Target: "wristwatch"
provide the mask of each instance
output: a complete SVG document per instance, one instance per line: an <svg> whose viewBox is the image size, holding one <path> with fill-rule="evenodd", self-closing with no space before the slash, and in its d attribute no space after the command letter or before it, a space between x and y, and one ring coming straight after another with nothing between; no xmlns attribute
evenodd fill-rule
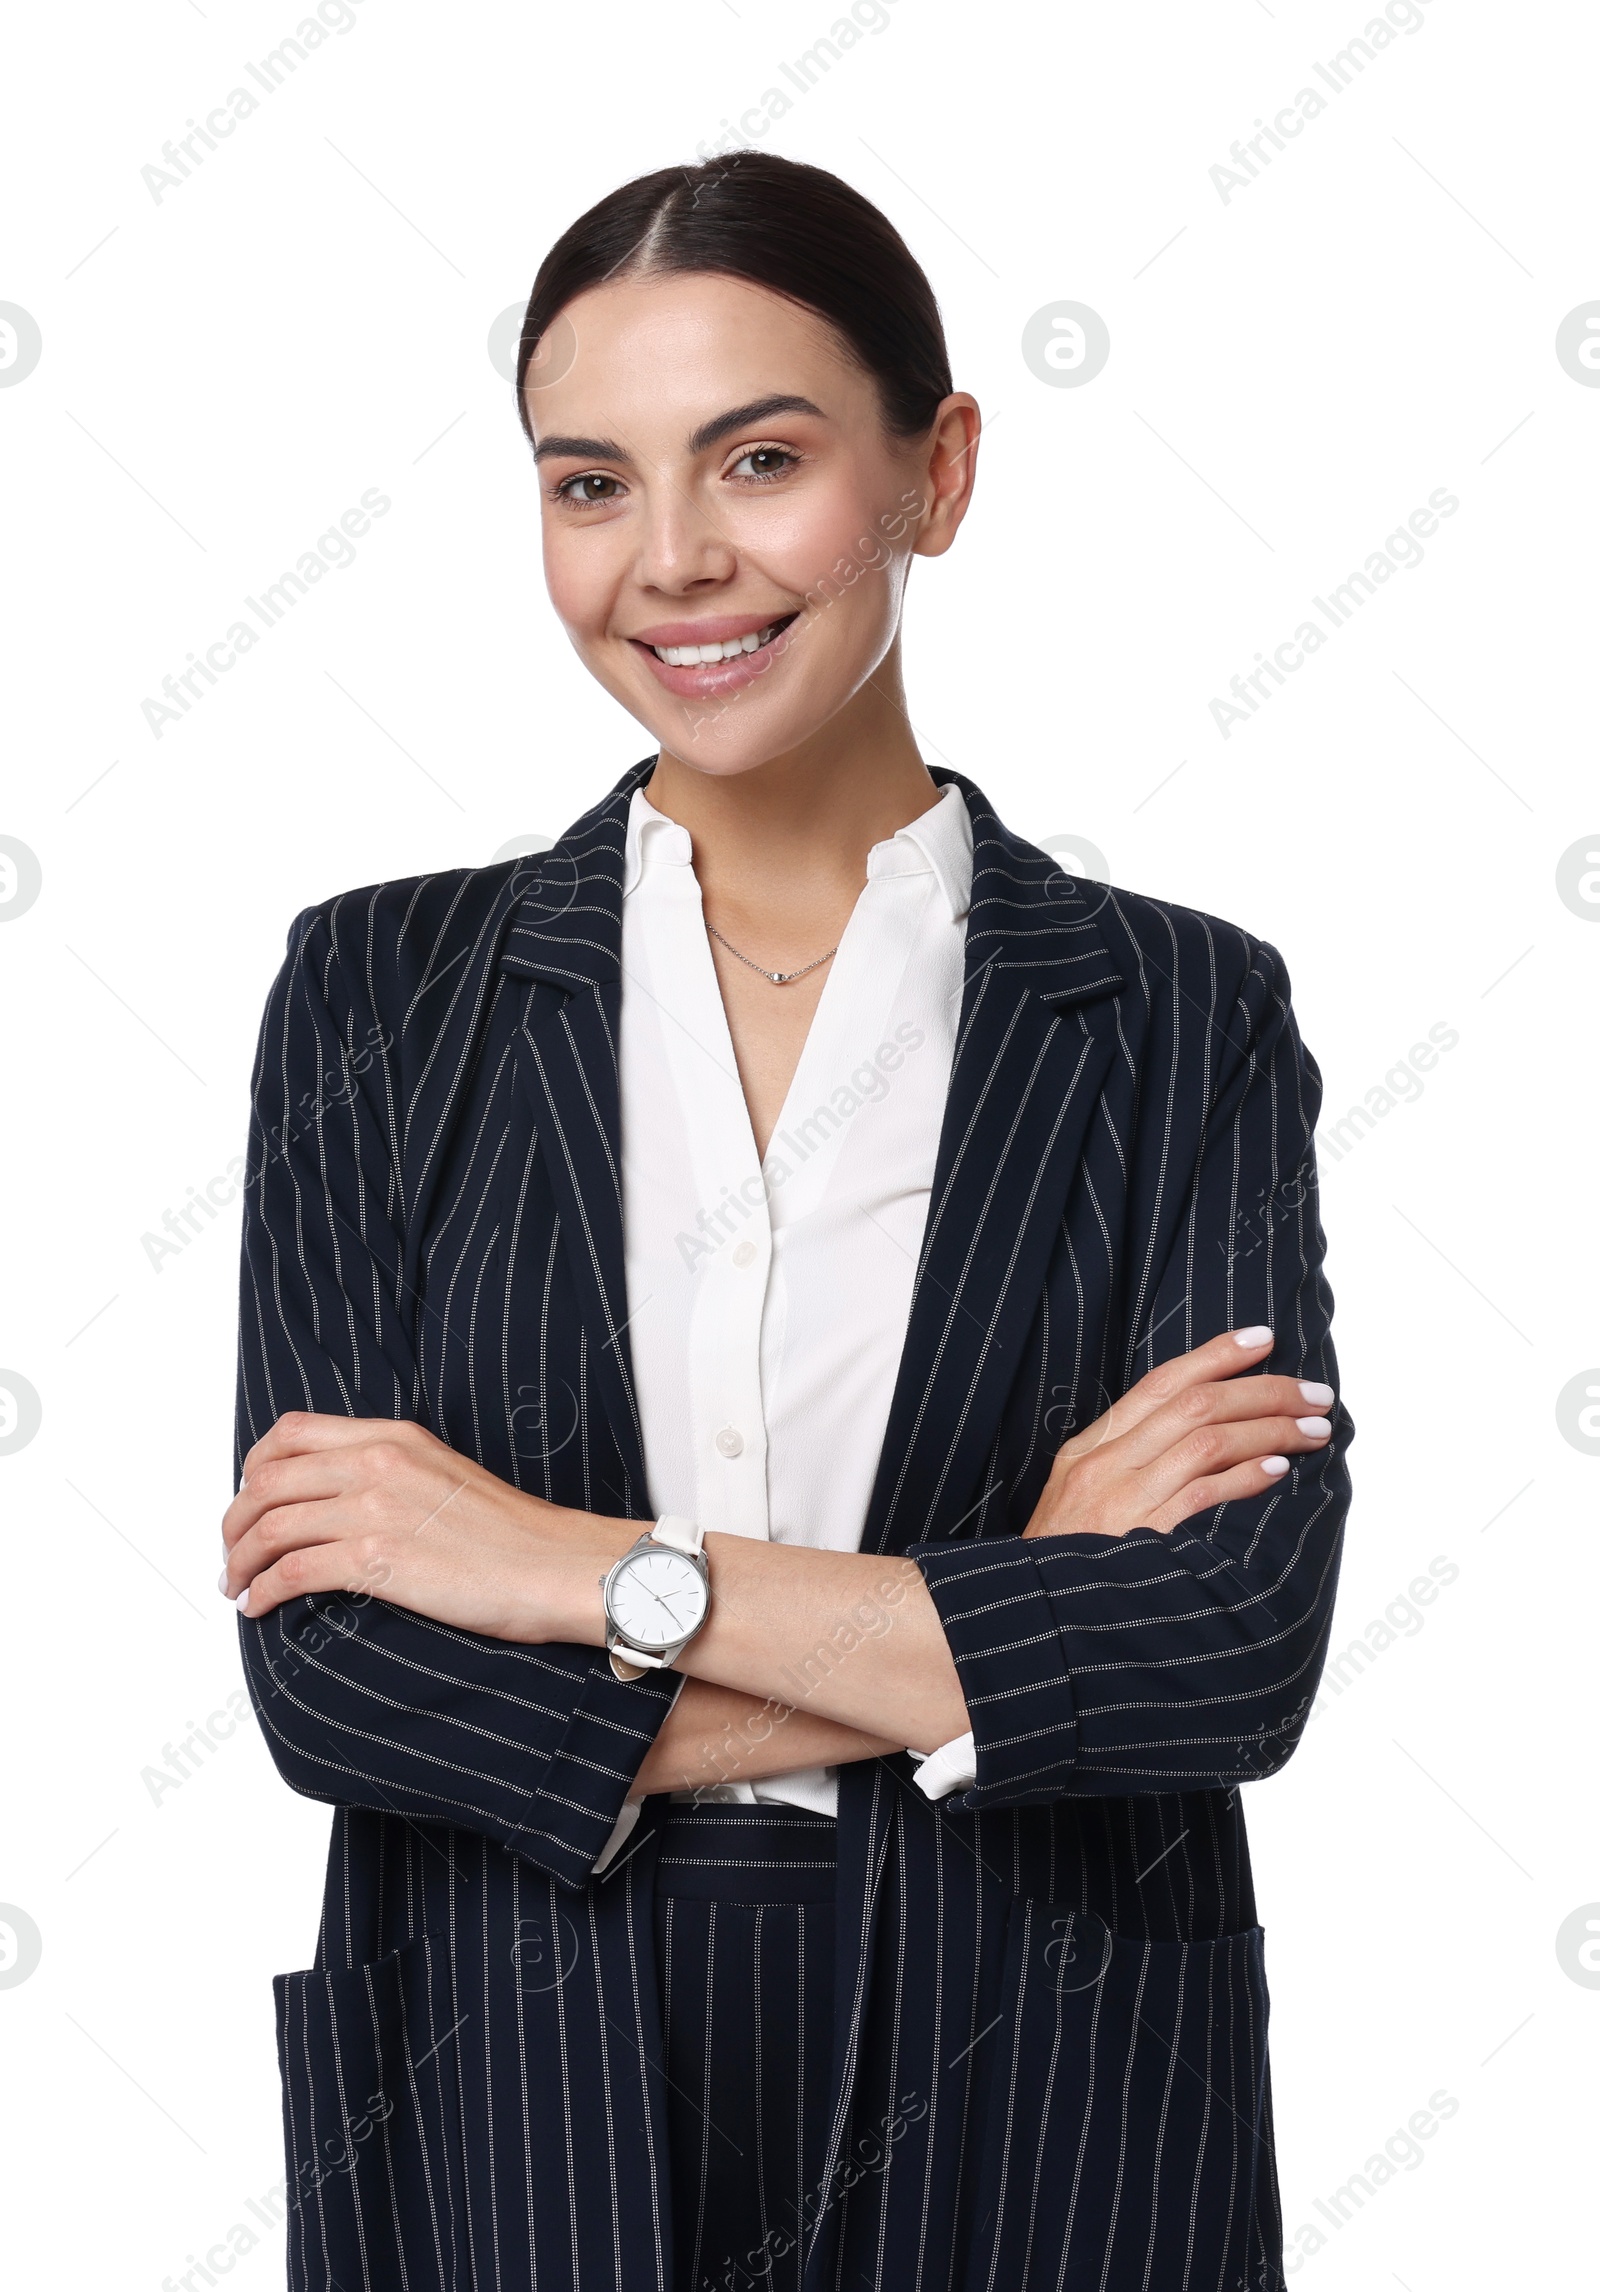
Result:
<svg viewBox="0 0 1600 2292"><path fill-rule="evenodd" d="M687 1519L667 1514L635 1542L599 1580L606 1628L605 1642L615 1676L626 1681L640 1677L645 1670L668 1666L705 1623L710 1603L709 1570L703 1551L703 1529Z"/></svg>

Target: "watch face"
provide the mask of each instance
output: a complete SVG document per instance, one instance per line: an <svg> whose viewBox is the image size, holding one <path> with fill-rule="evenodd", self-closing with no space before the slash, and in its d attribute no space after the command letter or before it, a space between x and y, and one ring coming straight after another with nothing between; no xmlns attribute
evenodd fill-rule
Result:
<svg viewBox="0 0 1600 2292"><path fill-rule="evenodd" d="M664 1549L646 1551L628 1560L611 1582L607 1603L612 1622L630 1639L650 1649L666 1648L682 1640L702 1622L708 1603L707 1587L699 1570L684 1555Z"/></svg>

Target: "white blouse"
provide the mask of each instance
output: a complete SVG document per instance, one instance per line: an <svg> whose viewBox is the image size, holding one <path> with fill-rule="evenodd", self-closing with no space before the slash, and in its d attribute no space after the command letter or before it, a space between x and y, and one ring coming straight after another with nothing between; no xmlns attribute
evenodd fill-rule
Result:
<svg viewBox="0 0 1600 2292"><path fill-rule="evenodd" d="M839 943L764 1163L758 1158L704 921L690 835L636 791L631 800L623 891L620 1075L623 1213L629 1337L653 1505L715 1531L829 1549L858 1551L904 1342L956 1039L972 878L972 830L961 791L948 784L932 808L868 854L866 882ZM819 1766L744 1782L730 1756L728 1781L672 1797L784 1802L833 1813L838 1769ZM916 1779L931 1799L974 1781L971 1733L923 1760ZM638 1816L628 1805L596 1867L605 1867Z"/></svg>

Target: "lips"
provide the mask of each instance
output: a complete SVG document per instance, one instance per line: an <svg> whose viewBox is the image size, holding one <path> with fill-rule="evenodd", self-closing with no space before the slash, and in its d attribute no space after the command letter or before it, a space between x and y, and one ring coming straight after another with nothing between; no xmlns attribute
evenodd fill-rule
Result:
<svg viewBox="0 0 1600 2292"><path fill-rule="evenodd" d="M725 616L698 621L655 625L630 640L661 684L678 696L688 698L725 694L751 684L759 675L764 675L787 648L788 636L799 614L789 613L758 625L749 617Z"/></svg>
<svg viewBox="0 0 1600 2292"><path fill-rule="evenodd" d="M666 665L688 667L715 664L724 659L731 659L760 650L777 635L782 624L777 619L759 630L717 641L704 641L679 644L653 644L651 648Z"/></svg>

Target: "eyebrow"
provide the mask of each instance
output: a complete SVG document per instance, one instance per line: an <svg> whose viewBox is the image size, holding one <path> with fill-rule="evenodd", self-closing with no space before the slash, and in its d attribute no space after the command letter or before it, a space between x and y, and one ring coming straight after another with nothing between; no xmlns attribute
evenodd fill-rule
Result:
<svg viewBox="0 0 1600 2292"><path fill-rule="evenodd" d="M758 399L712 419L698 428L688 440L690 453L702 452L732 432L763 423L772 416L787 413L803 413L823 418L822 409L805 397L792 394L775 394Z"/></svg>
<svg viewBox="0 0 1600 2292"><path fill-rule="evenodd" d="M823 418L823 410L810 400L797 394L771 394L728 411L701 424L689 437L688 450L698 455L733 432L756 425L782 413L801 413ZM626 462L633 457L613 439L554 434L535 446L534 461L557 458Z"/></svg>

